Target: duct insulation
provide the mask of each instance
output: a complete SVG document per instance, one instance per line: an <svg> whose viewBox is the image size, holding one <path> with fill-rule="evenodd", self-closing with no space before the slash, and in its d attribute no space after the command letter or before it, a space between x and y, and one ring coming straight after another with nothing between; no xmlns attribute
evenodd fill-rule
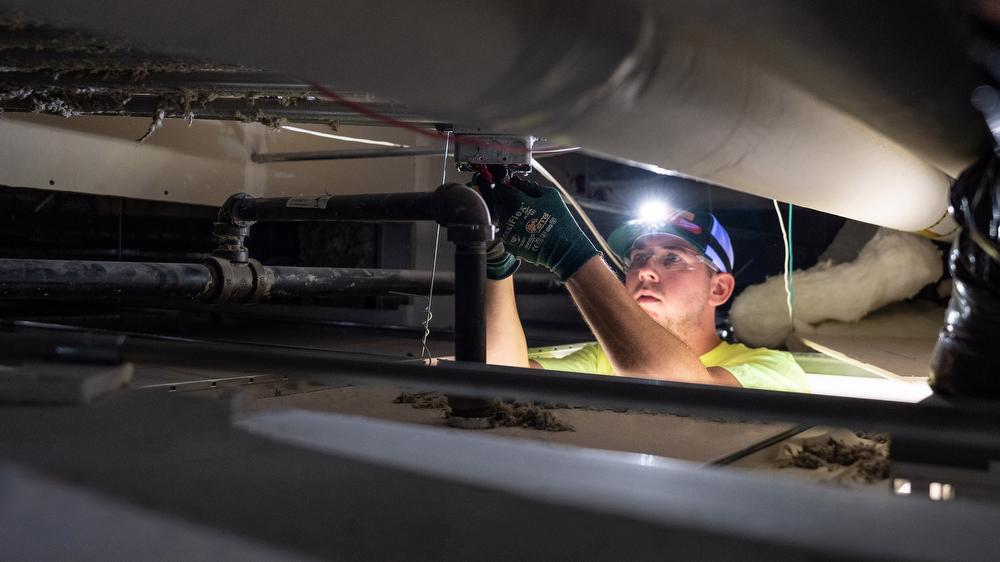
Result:
<svg viewBox="0 0 1000 562"><path fill-rule="evenodd" d="M948 3L907 4L905 17L896 17L900 7L821 3L816 10L774 2L729 4L721 12L717 2L528 2L524 0L388 2L353 0L321 5L302 1L247 6L240 0L220 0L209 5L189 0L160 5L119 0L96 0L86 5L60 0L39 4L25 0L5 0L0 6L183 53L280 71L317 83L364 89L402 101L447 123L539 135L660 171L694 177L745 192L899 230L948 235L955 227L946 211L950 174L972 161L981 130L969 129L968 94L961 79L947 80L950 67L963 77L969 60L941 61L931 54L956 50L921 40L923 29L905 29L909 22L945 22L931 11ZM868 29L869 35L826 33L813 42L802 40L803 31L821 17L850 29ZM933 119L907 113L924 91L936 112ZM740 21L783 26L741 34ZM873 9L886 26L852 25L851 21L871 20ZM783 16L762 20L755 12L766 8ZM886 89L876 78L891 75L895 87ZM858 59L881 64L858 72ZM838 41L849 42L847 50L828 48ZM830 52L860 54L832 58ZM969 137L969 143L944 142Z"/></svg>

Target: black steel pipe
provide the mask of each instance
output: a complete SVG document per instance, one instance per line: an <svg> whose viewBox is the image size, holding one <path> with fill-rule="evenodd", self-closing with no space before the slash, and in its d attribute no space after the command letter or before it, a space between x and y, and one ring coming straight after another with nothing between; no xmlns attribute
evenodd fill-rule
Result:
<svg viewBox="0 0 1000 562"><path fill-rule="evenodd" d="M431 278L434 277L433 290L435 295L454 295L456 291L456 274L452 272L432 272L423 270L325 268L285 266L265 266L265 270L273 277L273 284L268 294L268 298L283 299L310 296L333 295L379 295L393 293L412 295L427 295L431 287ZM519 273L515 278L515 291L520 294L551 294L564 292L564 288L555 276L548 274L531 274Z"/></svg>
<svg viewBox="0 0 1000 562"><path fill-rule="evenodd" d="M86 333L79 330L27 328L15 322L11 331L0 331L0 357L70 361L123 362L272 372L327 383L392 384L415 390L432 390L468 396L490 396L583 406L644 410L736 420L795 422L877 431L914 438L925 444L944 447L971 447L993 452L993 458L1000 458L1000 414L995 403L964 402L960 405L918 404L678 383L621 377L612 377L484 365L466 362L441 362L435 367L327 351L282 349L256 345Z"/></svg>
<svg viewBox="0 0 1000 562"><path fill-rule="evenodd" d="M243 262L248 254L243 243L250 227L257 221L402 221L433 220L447 228L448 239L456 245L455 271L456 307L455 312L456 356L459 360L484 363L486 358L485 325L485 258L486 244L493 240L493 227L488 207L479 192L459 184L443 184L431 193L400 193L318 197L312 198L277 198L257 199L242 193L231 196L220 210L214 231L221 243L215 253L216 257ZM482 419L490 414L492 400L455 395L451 397L452 419L471 418Z"/></svg>
<svg viewBox="0 0 1000 562"><path fill-rule="evenodd" d="M485 259L486 244L482 242L457 244L455 256L455 356L457 360L482 363L486 361L485 315L484 317L486 268Z"/></svg>
<svg viewBox="0 0 1000 562"><path fill-rule="evenodd" d="M212 269L203 264L57 260L0 259L0 298L148 296L200 297L214 292ZM285 299L314 296L409 294L427 295L431 287L432 272L423 270L265 266L264 270L273 282L264 298ZM515 287L519 294L547 294L563 292L562 286L555 277L547 274L519 274L515 280ZM456 275L452 272L435 272L433 285L434 295L454 295L456 290Z"/></svg>
<svg viewBox="0 0 1000 562"><path fill-rule="evenodd" d="M480 363L485 363L486 359L485 315L486 243L481 242L461 243L456 246L455 261L455 354L456 360ZM448 397L452 417L465 418L482 418L490 415L493 405L493 400L452 394Z"/></svg>
<svg viewBox="0 0 1000 562"><path fill-rule="evenodd" d="M197 297L214 291L214 277L206 266L198 264L153 263L95 261L0 259L0 297L58 297L63 296L86 297L113 296L154 296Z"/></svg>
<svg viewBox="0 0 1000 562"><path fill-rule="evenodd" d="M461 361L486 363L486 340L485 297L486 267L485 258L487 243L493 240L493 228L488 207L478 192L458 184L445 184L436 189L434 202L435 220L448 228L448 239L456 244L455 263L456 286L455 315L455 344L456 358ZM467 426L472 420L470 427L475 427L492 414L494 400L449 393L452 425Z"/></svg>
<svg viewBox="0 0 1000 562"><path fill-rule="evenodd" d="M376 295L395 293L426 295L430 289L431 271L387 269L365 269L323 268L284 266L269 266L264 268L273 278L273 283L267 295L268 299L284 299L311 296ZM455 278L453 273L436 273L434 281L434 295L453 294L455 289Z"/></svg>
<svg viewBox="0 0 1000 562"><path fill-rule="evenodd" d="M265 221L333 221L366 222L434 220L433 192L401 193L309 197L249 198L231 199L232 205L229 211L236 221L256 222Z"/></svg>
<svg viewBox="0 0 1000 562"><path fill-rule="evenodd" d="M260 221L334 221L357 222L413 221L432 220L449 229L449 240L456 242L471 241L488 242L493 240L493 230L487 205L478 192L460 184L444 184L432 192L372 194L302 197L257 198L241 193L231 196L221 208L217 223L235 227L246 227Z"/></svg>

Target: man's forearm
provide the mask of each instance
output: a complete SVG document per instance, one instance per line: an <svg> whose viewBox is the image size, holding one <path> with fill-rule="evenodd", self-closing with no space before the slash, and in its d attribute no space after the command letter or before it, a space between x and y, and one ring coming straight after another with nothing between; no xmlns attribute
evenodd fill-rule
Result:
<svg viewBox="0 0 1000 562"><path fill-rule="evenodd" d="M500 280L488 280L486 290L486 318L487 360L488 364L522 367L529 367L526 341L516 306L513 280L513 276Z"/></svg>
<svg viewBox="0 0 1000 562"><path fill-rule="evenodd" d="M599 256L590 260L568 280L567 287L580 311L591 328L618 374L630 376L710 384L727 384L725 373L720 375L705 368L692 350L668 330L657 323L645 313L614 275Z"/></svg>

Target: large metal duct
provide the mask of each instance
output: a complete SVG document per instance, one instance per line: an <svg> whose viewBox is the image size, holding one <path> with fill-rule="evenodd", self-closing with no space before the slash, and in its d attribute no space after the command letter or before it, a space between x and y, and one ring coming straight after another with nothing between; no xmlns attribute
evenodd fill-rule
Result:
<svg viewBox="0 0 1000 562"><path fill-rule="evenodd" d="M718 1L605 3L600 1L531 3L522 0L398 2L350 0L324 5L295 1L280 4L222 0L207 5L187 0L155 4L100 0L85 5L59 0L39 6L25 0L9 0L0 5L18 8L29 14L227 62L244 63L291 73L315 82L368 89L460 123L542 135L582 145L592 151L867 222L904 230L946 233L954 227L945 214L950 178L975 157L986 136L967 99L978 78L966 53L967 4L947 0L911 2L722 2Z"/></svg>

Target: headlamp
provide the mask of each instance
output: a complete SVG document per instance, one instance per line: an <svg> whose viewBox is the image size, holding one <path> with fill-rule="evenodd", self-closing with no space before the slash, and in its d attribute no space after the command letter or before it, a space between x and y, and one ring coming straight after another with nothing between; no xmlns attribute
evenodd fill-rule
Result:
<svg viewBox="0 0 1000 562"><path fill-rule="evenodd" d="M671 209L664 201L656 199L651 199L643 202L639 207L637 211L637 219L647 224L660 224L665 223L670 219Z"/></svg>

